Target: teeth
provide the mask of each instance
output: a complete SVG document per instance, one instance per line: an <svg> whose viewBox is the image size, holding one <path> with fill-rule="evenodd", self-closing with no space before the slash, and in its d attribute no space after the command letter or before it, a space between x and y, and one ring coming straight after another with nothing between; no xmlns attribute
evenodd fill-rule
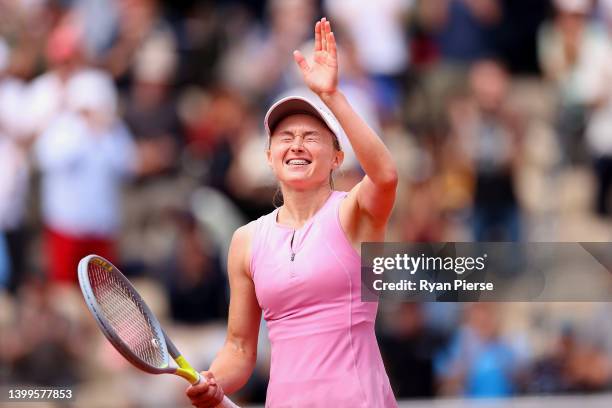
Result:
<svg viewBox="0 0 612 408"><path fill-rule="evenodd" d="M288 164L293 165L305 165L310 163L306 160L300 159L292 159L288 161Z"/></svg>

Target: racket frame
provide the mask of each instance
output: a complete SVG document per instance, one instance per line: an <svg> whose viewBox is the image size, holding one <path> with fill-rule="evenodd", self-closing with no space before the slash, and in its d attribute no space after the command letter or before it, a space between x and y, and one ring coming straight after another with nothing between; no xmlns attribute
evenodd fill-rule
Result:
<svg viewBox="0 0 612 408"><path fill-rule="evenodd" d="M200 375L185 359L162 329L160 324L146 303L126 277L110 262L104 258L96 255L88 255L79 262L78 269L78 279L86 304L104 335L123 357L139 369L154 374L162 374L166 373L179 375L194 385L199 383ZM117 334L103 314L102 309L96 299L89 279L88 266L92 262L112 273L131 291L132 296L136 299L145 312L145 316L155 333L163 341L159 346L162 350L162 354L165 360L166 367L157 367L150 365L134 354ZM171 367L169 363L169 355L173 358L178 367Z"/></svg>

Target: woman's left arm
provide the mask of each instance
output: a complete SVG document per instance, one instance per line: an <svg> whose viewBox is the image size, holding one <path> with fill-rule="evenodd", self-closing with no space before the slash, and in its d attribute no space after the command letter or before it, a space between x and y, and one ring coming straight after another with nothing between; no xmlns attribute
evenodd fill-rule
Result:
<svg viewBox="0 0 612 408"><path fill-rule="evenodd" d="M358 210L374 227L386 224L393 207L398 179L397 170L391 154L380 138L376 134L354 110L341 92L337 90L334 94L319 95L337 119L347 135L358 161L366 174L362 181L353 188L349 196L354 196Z"/></svg>
<svg viewBox="0 0 612 408"><path fill-rule="evenodd" d="M306 85L319 96L340 123L348 138L359 162L366 174L362 181L353 188L343 206L341 217L348 234L354 243L367 240L380 239L393 207L398 178L396 167L389 151L377 135L353 109L346 98L338 88L338 67L336 43L329 21L324 18L315 24L315 51L313 61L310 65L299 51L294 51L294 58L300 68Z"/></svg>

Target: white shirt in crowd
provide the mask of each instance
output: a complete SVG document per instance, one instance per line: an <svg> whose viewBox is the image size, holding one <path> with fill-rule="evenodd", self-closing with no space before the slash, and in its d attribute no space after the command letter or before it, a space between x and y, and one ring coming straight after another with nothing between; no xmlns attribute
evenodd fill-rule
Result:
<svg viewBox="0 0 612 408"><path fill-rule="evenodd" d="M58 113L64 109L65 103L66 83L62 81L59 75L54 70L41 75L33 80L29 87L27 95L27 103L29 132L37 136L45 130L45 129Z"/></svg>
<svg viewBox="0 0 612 408"><path fill-rule="evenodd" d="M352 38L357 50L359 60L362 66L371 74L389 75L398 74L405 70L409 60L408 49L403 19L413 6L414 0L381 0L377 1L365 0L326 0L323 7L330 13L332 21L340 21L347 29Z"/></svg>
<svg viewBox="0 0 612 408"><path fill-rule="evenodd" d="M586 138L588 146L593 154L597 157L605 156L612 157L612 46L609 40L602 43L598 53L592 53L584 70L583 92L588 105L592 106L590 113L587 119L586 130Z"/></svg>
<svg viewBox="0 0 612 408"><path fill-rule="evenodd" d="M78 113L66 112L57 117L40 137L35 146L35 154L42 173L42 209L44 222L52 229L75 236L89 236L110 237L117 232L120 220L120 197L123 180L134 170L136 161L136 150L130 133L126 126L118 120L108 129L101 131L95 129Z"/></svg>

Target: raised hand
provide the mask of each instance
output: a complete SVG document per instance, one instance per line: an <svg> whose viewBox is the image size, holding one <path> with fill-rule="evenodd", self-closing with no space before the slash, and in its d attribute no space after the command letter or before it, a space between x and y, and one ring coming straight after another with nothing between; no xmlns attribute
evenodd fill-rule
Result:
<svg viewBox="0 0 612 408"><path fill-rule="evenodd" d="M315 50L313 63L309 64L305 57L297 49L293 54L294 58L300 69L306 84L313 92L321 96L334 93L337 89L338 81L338 68L336 44L335 38L330 23L325 17L316 23L315 28Z"/></svg>

